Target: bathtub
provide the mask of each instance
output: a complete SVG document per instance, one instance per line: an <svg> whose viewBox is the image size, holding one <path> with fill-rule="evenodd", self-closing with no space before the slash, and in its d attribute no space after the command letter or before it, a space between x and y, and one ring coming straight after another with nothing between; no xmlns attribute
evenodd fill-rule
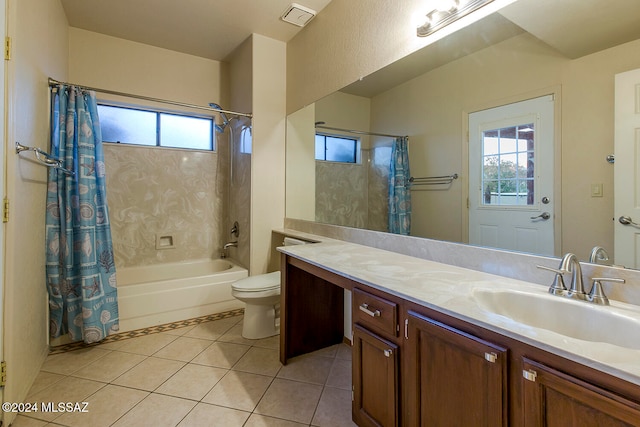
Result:
<svg viewBox="0 0 640 427"><path fill-rule="evenodd" d="M231 283L248 276L248 271L228 259L203 259L194 261L122 268L117 270L117 279L120 325L120 331L124 332L226 311L243 308L243 303L235 299L231 294Z"/></svg>

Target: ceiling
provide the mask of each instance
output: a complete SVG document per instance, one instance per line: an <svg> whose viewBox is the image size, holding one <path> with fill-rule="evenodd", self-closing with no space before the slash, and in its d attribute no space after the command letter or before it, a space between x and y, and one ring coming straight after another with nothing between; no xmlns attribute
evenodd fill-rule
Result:
<svg viewBox="0 0 640 427"><path fill-rule="evenodd" d="M149 45L220 61L225 59L230 53L253 33L286 42L293 38L302 28L283 21L280 18L290 4L291 0L75 0L61 0L68 22L70 26ZM297 0L301 5L319 12L332 0Z"/></svg>

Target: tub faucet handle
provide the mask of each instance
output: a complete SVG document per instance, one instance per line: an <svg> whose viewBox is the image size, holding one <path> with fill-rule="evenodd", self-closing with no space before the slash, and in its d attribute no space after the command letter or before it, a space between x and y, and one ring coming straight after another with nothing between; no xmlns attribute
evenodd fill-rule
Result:
<svg viewBox="0 0 640 427"><path fill-rule="evenodd" d="M238 221L235 221L232 228L230 232L230 234L236 237L236 239L239 235L239 225Z"/></svg>

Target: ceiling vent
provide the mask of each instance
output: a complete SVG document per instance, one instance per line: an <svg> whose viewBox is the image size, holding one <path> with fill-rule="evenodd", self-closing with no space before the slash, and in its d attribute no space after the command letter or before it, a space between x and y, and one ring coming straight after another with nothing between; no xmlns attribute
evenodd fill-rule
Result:
<svg viewBox="0 0 640 427"><path fill-rule="evenodd" d="M283 21L287 22L300 27L304 27L316 14L316 11L306 7L300 5L296 3L292 3L285 11L281 17Z"/></svg>

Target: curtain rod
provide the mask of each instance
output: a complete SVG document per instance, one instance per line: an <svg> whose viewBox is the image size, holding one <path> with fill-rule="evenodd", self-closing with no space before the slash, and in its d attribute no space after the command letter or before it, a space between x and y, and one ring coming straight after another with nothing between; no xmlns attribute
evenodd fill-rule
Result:
<svg viewBox="0 0 640 427"><path fill-rule="evenodd" d="M366 135L378 136L396 138L403 138L407 136L404 136L394 135L378 133L373 132L369 132L354 130L345 129L326 126L325 126L321 124L316 124L316 128L331 130L340 131L350 133Z"/></svg>
<svg viewBox="0 0 640 427"><path fill-rule="evenodd" d="M48 82L49 87L53 87L59 85L75 86L87 90L108 94L138 99L155 102L169 104L184 107L195 109L204 110L227 114L252 118L252 113L244 113L221 109L217 109L191 104L168 100L161 99L126 93L80 85L71 83L61 82L49 77Z"/></svg>

